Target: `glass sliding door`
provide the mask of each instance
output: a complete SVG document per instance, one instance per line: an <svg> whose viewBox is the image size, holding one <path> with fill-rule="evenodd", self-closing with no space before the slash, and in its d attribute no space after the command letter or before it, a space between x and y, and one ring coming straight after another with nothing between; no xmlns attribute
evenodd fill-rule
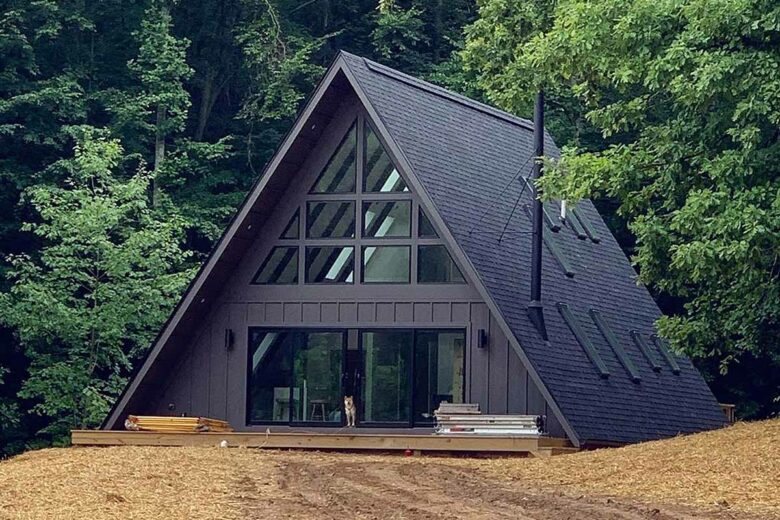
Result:
<svg viewBox="0 0 780 520"><path fill-rule="evenodd" d="M466 335L464 330L432 329L322 330L249 328L247 419L248 424L278 424L336 426L343 425L343 399L345 395L353 395L357 404L359 425L389 427L430 426L434 421L433 413L442 401L462 404L464 397L465 347Z"/></svg>
<svg viewBox="0 0 780 520"><path fill-rule="evenodd" d="M416 330L415 335L414 360L414 398L413 403L415 424L432 424L434 420L433 413L442 401L453 403L462 403L464 397L465 335L464 331L428 330Z"/></svg>
<svg viewBox="0 0 780 520"><path fill-rule="evenodd" d="M250 329L249 370L249 390L247 408L248 422L278 422L287 423L290 418L290 408L300 396L297 391L291 394L290 384L292 373L292 356L294 332L287 330L270 330Z"/></svg>
<svg viewBox="0 0 780 520"><path fill-rule="evenodd" d="M342 391L341 387L346 331L327 332L323 331L305 331L298 334L293 356L293 376L292 393L301 397L294 401L292 421L308 423L341 423Z"/></svg>
<svg viewBox="0 0 780 520"><path fill-rule="evenodd" d="M362 331L361 336L361 348L364 368L361 381L361 412L357 420L364 424L390 424L402 426L409 426L411 419L411 358L414 335L411 330L385 330L381 331Z"/></svg>

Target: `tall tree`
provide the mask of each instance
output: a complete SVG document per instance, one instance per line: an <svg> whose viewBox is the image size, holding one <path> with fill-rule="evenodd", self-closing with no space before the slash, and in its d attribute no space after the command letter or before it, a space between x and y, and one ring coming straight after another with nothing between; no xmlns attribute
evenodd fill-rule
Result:
<svg viewBox="0 0 780 520"><path fill-rule="evenodd" d="M186 62L186 49L189 44L187 40L175 37L172 33L172 20L168 0L155 0L152 5L146 12L141 24L141 28L134 34L140 44L138 57L130 61L128 66L138 77L143 89L138 101L141 110L151 113L151 121L146 123L154 135L154 170L159 173L162 169L166 151L166 140L172 133L184 131L190 104L190 97L183 83L192 76L193 71ZM152 179L152 205L155 206L159 197L157 183Z"/></svg>
<svg viewBox="0 0 780 520"><path fill-rule="evenodd" d="M473 28L466 52L483 73L482 82L492 98L509 110L521 111L537 88L564 90L585 107L587 120L612 141L599 150L568 150L558 165L545 176L544 193L569 199L605 194L620 201L619 213L627 219L637 239L636 263L642 280L658 291L684 299L682 314L662 318L658 327L674 346L710 366L712 360L723 375L731 369L742 375L755 369L755 378L721 378L729 386L721 398L738 400L744 416L768 415L780 411L780 249L780 133L780 77L780 5L770 0L737 0L713 3L705 0L560 0L554 6L550 27L519 43L505 29L488 30L489 23L509 7L503 0L482 0L481 15L490 17ZM499 57L494 79L488 76Z"/></svg>
<svg viewBox="0 0 780 520"><path fill-rule="evenodd" d="M34 412L49 419L45 432L58 441L73 427L93 427L99 423L122 388L133 362L147 347L156 329L164 320L192 273L185 266L187 255L180 248L183 221L172 214L161 216L148 206L147 191L153 175L141 168L125 181L115 175L124 155L120 142L91 127L73 129L77 141L74 158L60 161L51 167L62 171L67 180L60 185L39 185L26 190L26 198L37 216L22 228L38 237L45 243L36 255L18 255L11 258L10 291L0 295L0 320L17 331L20 343L32 364L20 395L35 402Z"/></svg>

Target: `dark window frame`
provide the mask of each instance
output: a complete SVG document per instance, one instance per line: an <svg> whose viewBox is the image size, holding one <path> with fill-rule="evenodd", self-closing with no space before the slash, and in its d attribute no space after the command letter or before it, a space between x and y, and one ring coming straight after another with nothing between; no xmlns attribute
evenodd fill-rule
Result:
<svg viewBox="0 0 780 520"><path fill-rule="evenodd" d="M284 243L287 241L293 241L301 239L301 224L302 220L300 207L296 207L296 208L292 216L288 221L285 227L280 235L278 239ZM285 236L293 227L293 222L297 220L296 224L294 227L295 232L295 236L289 237Z"/></svg>
<svg viewBox="0 0 780 520"><path fill-rule="evenodd" d="M358 190L359 164L360 163L358 151L360 144L361 137L358 130L359 122L360 117L356 117L350 125L342 138L330 154L326 163L317 174L311 187L307 193L311 195L351 194L356 194ZM346 142L353 130L355 133L355 143L354 176L353 189L346 191L315 191L315 188L324 174L330 166L337 152L341 149L342 145Z"/></svg>
<svg viewBox="0 0 780 520"><path fill-rule="evenodd" d="M357 176L359 180L360 184L358 192L363 195L385 195L389 196L396 195L409 194L412 192L410 184L388 151L381 139L380 134L370 121L369 117L363 116L362 136L359 136L363 156ZM366 188L368 153L368 129L375 135L382 150L387 156L396 171L397 171L407 190L397 191L368 191Z"/></svg>
<svg viewBox="0 0 780 520"><path fill-rule="evenodd" d="M404 239L411 239L412 235L413 221L414 217L413 212L413 201L411 198L405 199L388 199L384 198L378 199L371 199L361 198L361 208L360 219L361 227L360 238L381 240ZM374 204L393 204L408 205L408 233L404 235L383 235L385 236L369 235L366 232L366 218L367 208ZM381 219L383 217L377 217Z"/></svg>
<svg viewBox="0 0 780 520"><path fill-rule="evenodd" d="M349 329L340 327L295 327L273 326L250 326L248 330L247 338L246 381L246 394L245 425L252 426L273 425L277 426L339 428L347 424L343 413L340 421L336 422L322 421L293 421L293 392L295 380L295 371L294 362L296 349L300 346L303 335L311 333L342 333L342 352L340 382L342 398L344 393L344 380L342 376L346 370L346 358L345 353L348 343L348 337ZM288 406L288 419L284 421L251 421L252 401L251 403L252 377L251 365L253 353L252 336L254 332L289 332L293 335L292 342L292 347L289 353L291 368L289 383L287 387L290 393L290 398Z"/></svg>
<svg viewBox="0 0 780 520"><path fill-rule="evenodd" d="M358 218L358 199L352 199L324 200L322 199L307 199L305 202L305 231L304 240L353 240L357 238ZM352 232L351 236L311 236L310 207L312 204L340 204L338 205L348 204L352 206L353 210Z"/></svg>
<svg viewBox="0 0 780 520"><path fill-rule="evenodd" d="M422 239L430 240L436 239L440 240L440 236L433 225L432 221L430 219L427 215L422 206L423 205L418 205L417 226L417 238ZM432 235L422 233L421 226L424 218L427 221L433 231Z"/></svg>

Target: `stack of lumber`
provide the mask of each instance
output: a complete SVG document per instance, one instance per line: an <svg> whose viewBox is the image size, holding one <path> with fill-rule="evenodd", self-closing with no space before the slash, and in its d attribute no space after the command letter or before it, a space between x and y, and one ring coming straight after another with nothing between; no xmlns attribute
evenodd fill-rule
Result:
<svg viewBox="0 0 780 520"><path fill-rule="evenodd" d="M544 421L537 415L489 415L480 413L478 405L472 404L458 404L442 403L434 413L436 420L436 433L444 435L449 434L492 435L533 437L539 437L541 433L541 427Z"/></svg>
<svg viewBox="0 0 780 520"><path fill-rule="evenodd" d="M204 432L232 432L233 430L227 422L221 420L199 417L179 417L157 416L142 416L130 415L125 422L125 426L126 430L139 431L166 432L179 433Z"/></svg>

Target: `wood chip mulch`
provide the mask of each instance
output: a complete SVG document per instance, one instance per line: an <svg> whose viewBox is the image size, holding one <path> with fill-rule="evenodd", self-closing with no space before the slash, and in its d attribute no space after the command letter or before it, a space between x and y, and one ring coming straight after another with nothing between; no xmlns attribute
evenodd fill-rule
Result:
<svg viewBox="0 0 780 520"><path fill-rule="evenodd" d="M278 518L297 518L284 513L300 492L294 479L285 478L283 469L292 464L314 475L369 470L384 466L395 472L406 472L423 482L442 473L442 465L489 482L498 480L510 489L543 490L592 497L617 497L646 503L679 505L746 514L753 518L780 517L780 419L738 424L722 430L620 448L591 451L543 459L518 458L408 457L374 455L212 448L115 447L49 449L31 452L0 463L0 519L131 519L246 518L247 503L257 504L265 516L278 508Z"/></svg>
<svg viewBox="0 0 780 520"><path fill-rule="evenodd" d="M611 495L653 501L701 506L717 506L747 513L780 515L780 418L749 423L738 423L724 429L612 449L604 449L544 459L491 459L480 464L480 469L505 479L522 480L587 494Z"/></svg>

